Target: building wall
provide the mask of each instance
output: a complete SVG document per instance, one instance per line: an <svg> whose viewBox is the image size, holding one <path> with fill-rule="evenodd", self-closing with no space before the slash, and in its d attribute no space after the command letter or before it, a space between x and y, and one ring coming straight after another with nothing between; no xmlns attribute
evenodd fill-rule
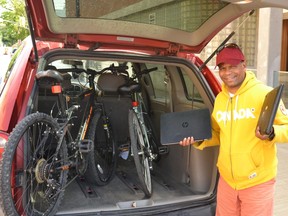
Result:
<svg viewBox="0 0 288 216"><path fill-rule="evenodd" d="M246 19L247 15L239 18L228 25L214 37L200 55L202 59L207 59L211 54L232 31L235 31L235 35L231 38L229 42L237 43L242 49L246 57L247 63L247 68L255 73L257 77L267 85L274 86L280 83L287 82L282 79L285 75L281 75L281 79L275 79L274 73L280 71L281 60L281 56L283 56L283 51L287 54L287 43L283 43L282 33L283 13L283 9L269 8L265 8L256 11L253 15ZM215 57L207 64L213 70L215 66ZM217 68L215 72L217 76ZM238 28L239 24L242 26Z"/></svg>

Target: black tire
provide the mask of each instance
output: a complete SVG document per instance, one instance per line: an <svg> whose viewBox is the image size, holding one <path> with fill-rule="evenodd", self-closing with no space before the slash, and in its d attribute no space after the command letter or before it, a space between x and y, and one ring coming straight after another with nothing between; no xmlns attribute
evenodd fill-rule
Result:
<svg viewBox="0 0 288 216"><path fill-rule="evenodd" d="M46 215L54 215L58 208L64 195L63 189L67 182L67 171L57 169L67 161L67 148L64 140L57 155L55 150L59 140L57 133L59 127L56 121L51 117L43 113L35 113L29 115L19 122L10 135L4 150L3 156L0 162L0 201L2 209L5 215L13 216L24 215L31 215L35 216Z"/></svg>
<svg viewBox="0 0 288 216"><path fill-rule="evenodd" d="M99 186L103 186L109 183L114 176L116 168L118 154L117 153L117 148L116 143L113 136L112 129L110 124L104 124L104 118L101 110L96 110L91 120L87 134L87 138L93 141L94 143L92 150L89 154L88 159L88 166L85 174L85 178L89 183L98 185Z"/></svg>
<svg viewBox="0 0 288 216"><path fill-rule="evenodd" d="M134 110L129 110L129 120L128 118L129 126L129 131L131 144L131 148L137 172L143 191L146 196L147 197L151 197L152 193L152 186L150 168L150 164L148 156L145 142L147 142L147 141L143 133L143 131L140 123Z"/></svg>

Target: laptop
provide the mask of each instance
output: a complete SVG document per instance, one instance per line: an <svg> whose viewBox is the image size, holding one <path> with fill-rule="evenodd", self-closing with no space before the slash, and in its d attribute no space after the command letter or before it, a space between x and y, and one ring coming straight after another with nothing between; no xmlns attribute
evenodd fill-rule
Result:
<svg viewBox="0 0 288 216"><path fill-rule="evenodd" d="M276 114L281 98L284 86L283 84L282 84L275 88L266 95L263 103L258 121L258 125L260 129L260 132L263 136L264 134L268 134L271 132L273 124Z"/></svg>
<svg viewBox="0 0 288 216"><path fill-rule="evenodd" d="M181 112L175 112L162 114L160 118L160 141L162 145L179 144L180 141L187 137L193 136L195 141L201 141L206 139L210 139L212 137L211 126L211 122L209 109L197 109Z"/></svg>

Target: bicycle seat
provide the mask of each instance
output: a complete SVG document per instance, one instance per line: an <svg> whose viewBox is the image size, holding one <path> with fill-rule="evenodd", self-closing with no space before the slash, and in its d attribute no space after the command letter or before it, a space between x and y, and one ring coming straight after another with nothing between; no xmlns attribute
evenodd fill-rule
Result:
<svg viewBox="0 0 288 216"><path fill-rule="evenodd" d="M56 70L49 69L47 70L38 72L36 75L36 78L38 82L38 85L42 88L50 88L51 86L52 85L58 83L58 84L61 83L62 88L65 90L70 88L74 86L71 83L71 75L67 73L62 74L56 71Z"/></svg>
<svg viewBox="0 0 288 216"><path fill-rule="evenodd" d="M123 94L130 94L136 92L141 92L141 85L138 83L133 83L128 85L124 85L120 87L119 88L119 92Z"/></svg>
<svg viewBox="0 0 288 216"><path fill-rule="evenodd" d="M55 83L59 83L63 82L63 78L57 71L53 70L48 69L50 70L41 71L36 74L36 79L39 80L45 79L48 82L49 81L53 83L53 82Z"/></svg>

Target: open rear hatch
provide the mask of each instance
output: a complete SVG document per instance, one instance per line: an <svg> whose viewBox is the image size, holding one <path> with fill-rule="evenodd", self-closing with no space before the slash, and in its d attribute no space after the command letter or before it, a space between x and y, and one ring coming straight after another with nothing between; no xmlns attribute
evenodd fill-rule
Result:
<svg viewBox="0 0 288 216"><path fill-rule="evenodd" d="M59 41L64 42L66 47L76 47L81 45L86 47L91 50L108 47L116 47L120 49L126 49L149 50L154 53L175 55L178 52L186 52L199 53L214 36L224 27L233 20L250 11L265 7L272 7L287 8L287 2L284 0L269 0L239 1L235 0L215 1L206 0L197 2L184 0L179 1L171 0L152 1L146 0L120 1L122 2L108 1L83 0L71 1L44 1L26 0L28 17L31 19L32 27L31 31L37 40Z"/></svg>

